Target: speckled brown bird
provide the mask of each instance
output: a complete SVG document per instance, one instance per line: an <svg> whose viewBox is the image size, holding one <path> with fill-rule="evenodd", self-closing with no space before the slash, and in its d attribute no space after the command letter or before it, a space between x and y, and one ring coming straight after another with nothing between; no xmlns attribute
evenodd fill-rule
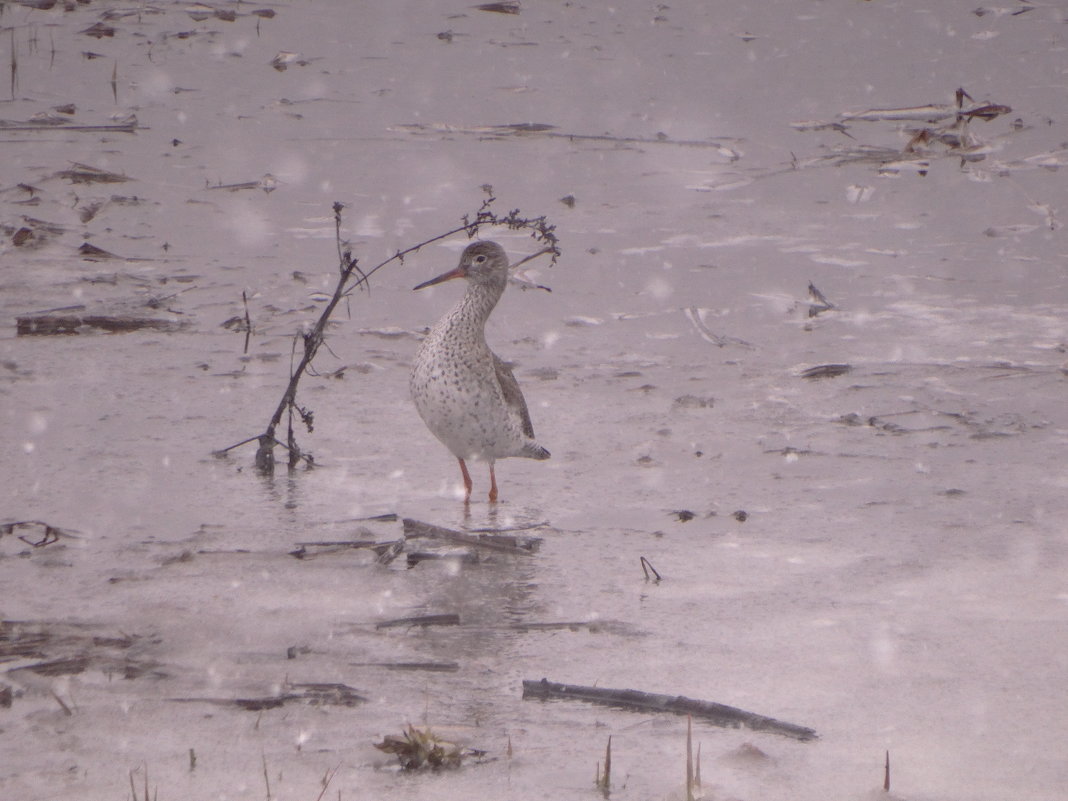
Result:
<svg viewBox="0 0 1068 801"><path fill-rule="evenodd" d="M426 426L458 459L466 491L465 502L470 500L472 481L465 461L472 459L488 462L490 478L489 501L496 502L498 494L494 465L497 458L520 457L542 460L550 458L550 453L536 441L526 403L510 367L490 350L485 339L485 324L506 288L509 264L504 249L493 241L478 241L466 247L456 268L417 286L416 290L457 278L465 278L469 282L465 295L430 331L416 354L410 380L411 396Z"/></svg>

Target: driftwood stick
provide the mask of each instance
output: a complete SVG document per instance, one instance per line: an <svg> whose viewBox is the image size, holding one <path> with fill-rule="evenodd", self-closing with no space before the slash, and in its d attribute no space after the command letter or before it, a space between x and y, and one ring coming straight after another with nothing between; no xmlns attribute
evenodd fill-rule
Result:
<svg viewBox="0 0 1068 801"><path fill-rule="evenodd" d="M352 667L378 667L392 670L415 671L448 672L457 672L460 668L459 663L453 662L364 662L360 663L347 663Z"/></svg>
<svg viewBox="0 0 1068 801"><path fill-rule="evenodd" d="M302 548L309 547L336 548L350 548L354 549L363 548L372 548L379 544L376 540L340 540L338 541L318 541L298 542L297 545Z"/></svg>
<svg viewBox="0 0 1068 801"><path fill-rule="evenodd" d="M146 126L140 126L134 122L128 123L103 124L95 125L45 125L28 123L24 124L0 124L0 131L9 132L35 132L48 133L64 131L73 132L120 132L133 133L138 130L149 130Z"/></svg>
<svg viewBox="0 0 1068 801"><path fill-rule="evenodd" d="M803 741L817 739L818 735L813 729L778 720L719 703L662 694L647 693L635 690L615 689L563 684L544 680L523 680L523 698L581 700L640 711L661 712L690 715L722 727L735 728L743 727L757 731L764 731L790 737Z"/></svg>
<svg viewBox="0 0 1068 801"><path fill-rule="evenodd" d="M403 530L406 538L424 537L443 540L456 544L508 553L518 555L531 556L533 551L519 544L515 538L497 538L490 536L473 536L461 532L412 519L406 518L403 521Z"/></svg>
<svg viewBox="0 0 1068 801"><path fill-rule="evenodd" d="M440 625L460 625L460 616L455 613L444 613L442 614L436 614L408 617L384 621L377 623L375 627L377 629L400 627Z"/></svg>
<svg viewBox="0 0 1068 801"><path fill-rule="evenodd" d="M114 333L122 333L143 330L153 330L167 332L175 332L188 327L189 323L184 321L166 318L130 315L114 315L98 314L76 315L35 314L16 317L16 332L18 336L38 336L71 335L94 329Z"/></svg>

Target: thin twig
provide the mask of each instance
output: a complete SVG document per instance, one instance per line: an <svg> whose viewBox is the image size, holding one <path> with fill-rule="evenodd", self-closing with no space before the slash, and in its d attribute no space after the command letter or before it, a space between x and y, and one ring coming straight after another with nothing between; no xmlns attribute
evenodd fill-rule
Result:
<svg viewBox="0 0 1068 801"><path fill-rule="evenodd" d="M268 773L268 769L265 754L262 754L263 774L266 787L266 801L271 801L271 792Z"/></svg>
<svg viewBox="0 0 1068 801"><path fill-rule="evenodd" d="M380 269L394 261L403 261L406 256L419 250L428 245L462 232L473 238L482 226L502 225L514 229L531 228L533 238L550 243L548 247L520 262L521 263L547 252L552 254L552 260L554 264L560 255L557 238L554 233L555 227L548 224L545 216L530 219L520 217L518 208L501 218L491 211L491 204L497 199L490 194L484 202L472 222L465 214L462 225L399 251L371 269L361 274L361 279L346 292L346 296L359 288Z"/></svg>
<svg viewBox="0 0 1068 801"><path fill-rule="evenodd" d="M15 100L18 84L18 71L16 50L15 41L15 27L10 28L10 89L11 99Z"/></svg>
<svg viewBox="0 0 1068 801"><path fill-rule="evenodd" d="M332 770L328 770L326 774L324 774L323 781L323 786L322 790L315 800L320 801L323 797L340 768L342 763L338 763Z"/></svg>
<svg viewBox="0 0 1068 801"><path fill-rule="evenodd" d="M694 776L693 763L692 740L692 717L687 715L686 761L686 795L687 801L694 801Z"/></svg>
<svg viewBox="0 0 1068 801"><path fill-rule="evenodd" d="M212 455L219 457L224 455L228 452L251 442L263 440L263 435L256 435L248 438L241 441L221 449L212 452ZM288 445L274 438L271 445L284 448L288 450Z"/></svg>
<svg viewBox="0 0 1068 801"><path fill-rule="evenodd" d="M60 706L68 717L73 715L73 713L69 706L65 703L55 691L56 690L50 690L51 694L54 699Z"/></svg>
<svg viewBox="0 0 1068 801"><path fill-rule="evenodd" d="M529 261L546 254L557 254L558 252L554 247L546 247L522 259L517 263L510 265L510 269L515 269Z"/></svg>
<svg viewBox="0 0 1068 801"><path fill-rule="evenodd" d="M247 355L250 342L250 338L252 331L252 327L246 291L242 289L242 299L244 307L246 333L243 352Z"/></svg>
<svg viewBox="0 0 1068 801"><path fill-rule="evenodd" d="M660 582L661 578L660 574L655 569L649 561L644 556L640 556L640 563L647 582L650 578L650 572L652 573L655 582Z"/></svg>

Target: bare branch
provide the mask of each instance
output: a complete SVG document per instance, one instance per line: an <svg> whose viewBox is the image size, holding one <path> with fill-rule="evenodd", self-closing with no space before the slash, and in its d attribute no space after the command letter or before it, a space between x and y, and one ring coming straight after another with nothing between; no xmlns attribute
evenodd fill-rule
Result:
<svg viewBox="0 0 1068 801"><path fill-rule="evenodd" d="M309 432L313 430L314 412L298 404L296 398L299 381L306 373L312 373L312 362L325 341L325 328L338 304L360 289L369 289L369 280L376 272L392 262L403 262L406 256L430 244L464 232L470 238L476 236L483 227L504 226L512 230L529 230L532 238L545 246L538 252L522 260L519 264L549 253L554 264L561 253L554 226L548 223L545 216L526 218L516 209L501 217L492 210L492 187L484 186L487 195L473 219L465 214L460 225L395 253L369 270L361 269L341 231L343 203L334 202L336 244L339 263L339 277L333 293L314 325L295 336L288 384L263 434L248 439L215 452L218 456L254 440L259 443L254 463L261 472L271 473L274 466L273 448L280 444L288 451L288 464L291 469L303 460L310 468L314 463L313 457L300 449L294 430L294 415L298 416ZM279 442L275 433L284 416L288 419L286 443ZM303 351L299 360L295 359L298 339L303 342ZM252 330L246 302L245 324L247 333Z"/></svg>

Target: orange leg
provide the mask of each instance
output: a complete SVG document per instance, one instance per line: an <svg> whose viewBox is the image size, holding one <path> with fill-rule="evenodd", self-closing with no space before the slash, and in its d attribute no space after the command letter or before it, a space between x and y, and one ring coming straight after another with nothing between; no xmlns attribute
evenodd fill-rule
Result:
<svg viewBox="0 0 1068 801"><path fill-rule="evenodd" d="M462 458L458 458L459 465L461 470L465 489L465 502L469 501L471 494L473 485L472 480L467 469L465 462Z"/></svg>
<svg viewBox="0 0 1068 801"><path fill-rule="evenodd" d="M498 489L495 477L495 472L493 463L491 462L489 467L491 483L491 486L489 494L489 501L496 504L498 496Z"/></svg>

